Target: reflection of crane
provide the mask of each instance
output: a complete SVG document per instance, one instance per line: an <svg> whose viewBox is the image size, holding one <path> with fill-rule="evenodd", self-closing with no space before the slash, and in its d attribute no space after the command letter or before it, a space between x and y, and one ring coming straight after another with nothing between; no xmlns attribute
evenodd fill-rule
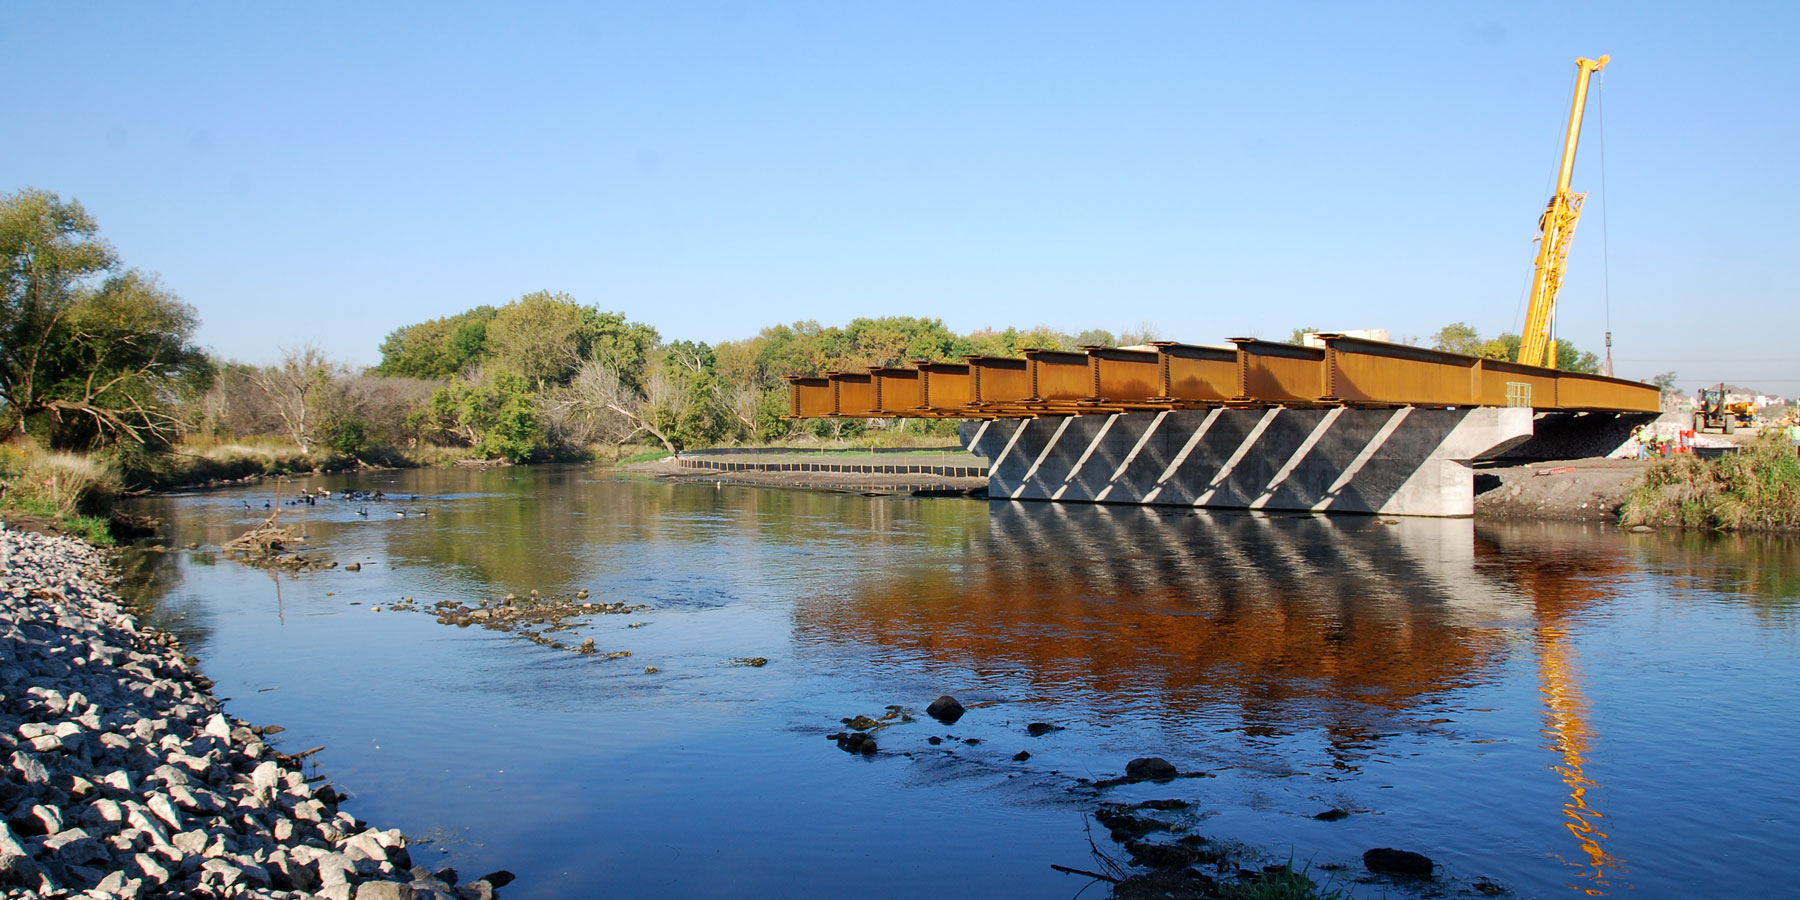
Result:
<svg viewBox="0 0 1800 900"><path fill-rule="evenodd" d="M1546 706L1546 726L1544 733L1563 762L1555 768L1570 791L1564 806L1565 827L1579 844L1587 859L1581 875L1591 883L1579 889L1590 896L1604 894L1609 872L1622 870L1621 864L1600 843L1609 836L1599 828L1604 815L1588 804L1588 791L1599 788L1584 772L1585 757L1591 748L1592 735L1588 722L1588 706L1582 694L1567 631L1559 621L1546 621L1541 611L1538 631L1540 688Z"/></svg>
<svg viewBox="0 0 1800 900"><path fill-rule="evenodd" d="M1554 316L1555 299L1565 270L1568 247L1580 215L1586 193L1571 193L1570 184L1590 78L1607 64L1611 57L1603 55L1597 60L1577 59L1578 72L1570 118L1563 149L1557 187L1539 223L1538 251L1518 362L1554 367L1556 355L1550 332Z"/></svg>
<svg viewBox="0 0 1800 900"><path fill-rule="evenodd" d="M1539 689L1543 704L1545 748L1557 755L1553 769L1567 789L1560 823L1578 843L1582 857L1564 860L1578 870L1581 883L1569 885L1590 897L1607 893L1612 877L1625 871L1623 862L1606 849L1605 816L1595 805L1600 787L1586 772L1587 761L1599 736L1590 721L1590 709L1581 686L1582 678L1570 621L1576 612L1605 598L1607 589L1603 585L1621 574L1622 569L1604 558L1555 555L1531 559L1515 571L1515 584L1533 600Z"/></svg>

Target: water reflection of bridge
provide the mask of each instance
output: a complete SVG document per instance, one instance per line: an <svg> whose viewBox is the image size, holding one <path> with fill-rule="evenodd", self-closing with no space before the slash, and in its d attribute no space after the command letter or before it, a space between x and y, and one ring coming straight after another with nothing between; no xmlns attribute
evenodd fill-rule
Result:
<svg viewBox="0 0 1800 900"><path fill-rule="evenodd" d="M1563 549L1480 532L1467 520L1413 519L1385 526L1379 520L1194 513L1144 508L993 502L987 538L937 562L870 570L848 595L799 605L797 627L815 641L857 641L903 657L970 672L1006 672L1056 696L1082 696L1098 716L1120 715L1158 721L1192 720L1266 737L1319 729L1335 767L1353 770L1379 737L1455 688L1501 679L1508 655L1527 651L1536 657L1546 744L1568 799L1557 812L1579 849L1570 859L1584 888L1601 889L1620 864L1604 849L1606 831L1584 763L1596 743L1570 632L1584 611L1605 601L1628 566L1618 542Z"/></svg>

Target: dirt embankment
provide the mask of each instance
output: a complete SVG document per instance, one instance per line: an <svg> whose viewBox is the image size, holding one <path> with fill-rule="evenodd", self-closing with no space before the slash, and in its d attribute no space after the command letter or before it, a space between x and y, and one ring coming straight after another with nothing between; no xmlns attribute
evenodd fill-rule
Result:
<svg viewBox="0 0 1800 900"><path fill-rule="evenodd" d="M1582 459L1511 466L1477 467L1475 474L1475 513L1476 517L1573 521L1616 521L1619 510L1632 485L1651 464L1650 460Z"/></svg>

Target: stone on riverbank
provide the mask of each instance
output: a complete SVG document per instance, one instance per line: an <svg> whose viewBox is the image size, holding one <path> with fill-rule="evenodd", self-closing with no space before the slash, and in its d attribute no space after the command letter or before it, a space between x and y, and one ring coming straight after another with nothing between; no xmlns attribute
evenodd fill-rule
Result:
<svg viewBox="0 0 1800 900"><path fill-rule="evenodd" d="M411 872L405 838L397 831L372 830L336 805L342 797L330 786L308 784L297 757L276 753L256 730L227 716L173 636L142 627L109 589L109 561L100 551L74 540L4 531L0 533L0 881L9 895L127 897L155 894L272 897L317 889L320 896L459 896L447 883L420 883Z"/></svg>

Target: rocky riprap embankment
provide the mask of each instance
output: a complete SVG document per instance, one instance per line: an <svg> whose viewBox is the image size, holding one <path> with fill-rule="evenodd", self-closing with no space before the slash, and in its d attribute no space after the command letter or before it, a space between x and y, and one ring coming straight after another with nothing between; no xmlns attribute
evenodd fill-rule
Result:
<svg viewBox="0 0 1800 900"><path fill-rule="evenodd" d="M263 732L228 718L171 635L142 627L109 590L110 566L100 551L72 539L0 530L0 890L17 897L133 897L161 895L235 897L490 898L503 873L457 887L454 872L411 868L406 839L398 831L372 829L337 807L338 793L326 783L310 783L295 758L281 755L263 741Z"/></svg>

